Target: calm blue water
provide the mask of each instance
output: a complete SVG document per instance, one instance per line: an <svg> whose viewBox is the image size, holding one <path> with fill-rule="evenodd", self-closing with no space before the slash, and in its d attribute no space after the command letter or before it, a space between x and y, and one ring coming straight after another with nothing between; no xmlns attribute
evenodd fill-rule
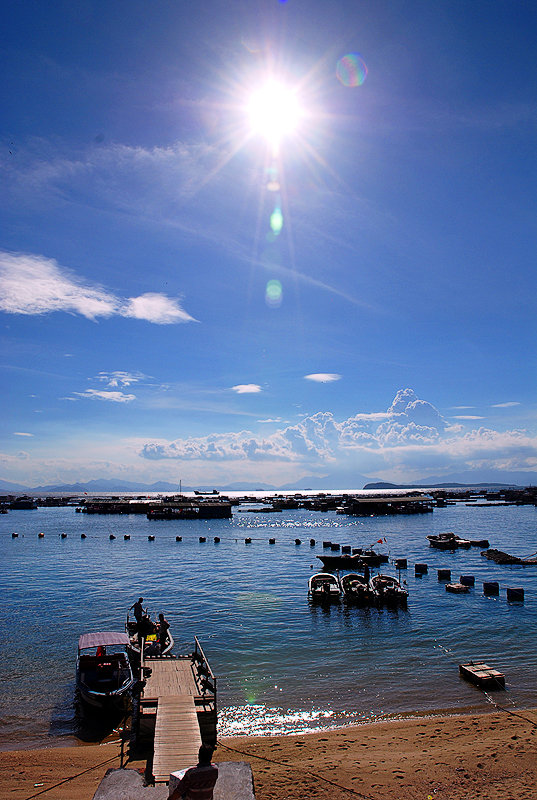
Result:
<svg viewBox="0 0 537 800"><path fill-rule="evenodd" d="M141 593L154 616L162 610L171 623L177 651L189 651L197 634L218 678L220 735L259 734L309 730L437 709L488 708L484 694L458 678L458 662L484 658L507 675L508 692L494 695L503 703L520 707L537 706L537 567L500 567L480 557L479 548L447 554L430 548L425 535L449 530L471 538L489 538L492 546L523 557L537 551L537 509L533 507L473 508L458 504L420 516L360 518L300 510L264 515L234 512L233 520L151 521L141 516L89 516L68 508L15 511L0 516L3 600L0 606L0 746L42 743L52 737L71 737L75 731L74 670L78 635L92 630L123 629L126 610ZM323 539L355 546L368 545L384 537L392 558L408 557L408 611L311 606L307 599L307 581L313 570L319 571ZM455 580L462 574L475 574L476 586L467 596L448 595L435 570L450 567ZM506 586L524 587L525 603L506 603ZM482 580L500 581L500 598L486 598L482 592ZM416 579L413 563L427 562L430 573Z"/></svg>

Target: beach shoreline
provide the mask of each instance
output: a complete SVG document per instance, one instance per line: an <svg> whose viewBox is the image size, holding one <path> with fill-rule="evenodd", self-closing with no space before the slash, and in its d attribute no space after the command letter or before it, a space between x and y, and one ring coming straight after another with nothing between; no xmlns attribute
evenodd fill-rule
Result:
<svg viewBox="0 0 537 800"><path fill-rule="evenodd" d="M497 710L474 713L418 716L372 722L310 733L257 737L228 737L221 740L215 753L214 761L247 761L251 764L257 800L288 800L291 790L294 800L334 800L356 796L373 800L399 800L404 797L461 800L468 798L488 800L534 800L537 781L537 708L514 712ZM47 800L91 800L98 785L108 769L120 767L121 743L116 740L111 743L48 747L37 749L4 750L1 767L0 799L25 800L39 796ZM125 752L125 768L145 770L146 760L129 761Z"/></svg>

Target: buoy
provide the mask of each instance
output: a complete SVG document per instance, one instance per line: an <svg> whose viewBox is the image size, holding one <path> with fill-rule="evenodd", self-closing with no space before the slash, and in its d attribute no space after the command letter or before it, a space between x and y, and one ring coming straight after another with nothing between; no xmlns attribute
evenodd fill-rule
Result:
<svg viewBox="0 0 537 800"><path fill-rule="evenodd" d="M507 600L511 602L524 602L524 588L507 588L506 590L507 596Z"/></svg>
<svg viewBox="0 0 537 800"><path fill-rule="evenodd" d="M296 538L295 541L295 545L301 545L301 543L302 543L300 539Z"/></svg>
<svg viewBox="0 0 537 800"><path fill-rule="evenodd" d="M65 533L61 533L60 535L62 539L63 539L67 538L67 534Z"/></svg>
<svg viewBox="0 0 537 800"><path fill-rule="evenodd" d="M117 537L113 534L110 534L109 539L111 540L115 540L116 538Z"/></svg>
<svg viewBox="0 0 537 800"><path fill-rule="evenodd" d="M15 532L12 533L12 538L17 538L19 534Z"/></svg>
<svg viewBox="0 0 537 800"><path fill-rule="evenodd" d="M461 584L466 586L473 587L475 584L475 577L472 575L461 575L460 578L460 582Z"/></svg>
<svg viewBox="0 0 537 800"><path fill-rule="evenodd" d="M347 545L343 546L342 545L341 552L344 554L350 554L351 552L351 546Z"/></svg>
<svg viewBox="0 0 537 800"><path fill-rule="evenodd" d="M153 541L155 540L155 536L153 535L149 535L148 538L149 541Z"/></svg>
<svg viewBox="0 0 537 800"><path fill-rule="evenodd" d="M38 534L38 538L44 538L45 534L43 532L39 532Z"/></svg>
<svg viewBox="0 0 537 800"><path fill-rule="evenodd" d="M428 572L428 565L424 563L416 563L415 566L415 573L416 575L420 575L424 574Z"/></svg>
<svg viewBox="0 0 537 800"><path fill-rule="evenodd" d="M499 582L483 582L483 591L485 595L492 596L499 596Z"/></svg>
<svg viewBox="0 0 537 800"><path fill-rule="evenodd" d="M81 535L81 539L83 539L87 538L86 535L87 534L82 533Z"/></svg>
<svg viewBox="0 0 537 800"><path fill-rule="evenodd" d="M251 544L252 540L250 537L246 537L248 538L245 538L245 544Z"/></svg>
<svg viewBox="0 0 537 800"><path fill-rule="evenodd" d="M396 569L400 570L403 569L407 569L407 559L405 558L400 558L395 560L395 565Z"/></svg>
<svg viewBox="0 0 537 800"><path fill-rule="evenodd" d="M271 538L270 537L269 542L270 545L274 545L276 543L276 539L275 538Z"/></svg>
<svg viewBox="0 0 537 800"><path fill-rule="evenodd" d="M200 536L199 538L199 542L201 543L205 543L206 541L206 537Z"/></svg>
<svg viewBox="0 0 537 800"><path fill-rule="evenodd" d="M310 539L310 546L313 547L316 545L316 540L314 539Z"/></svg>
<svg viewBox="0 0 537 800"><path fill-rule="evenodd" d="M341 546L340 545L340 544L335 543L331 543L331 545L330 549L333 551L340 551Z"/></svg>
<svg viewBox="0 0 537 800"><path fill-rule="evenodd" d="M130 536L129 534L125 534L124 536L124 540L130 540Z"/></svg>
<svg viewBox="0 0 537 800"><path fill-rule="evenodd" d="M220 543L220 537L216 536L214 538L214 543Z"/></svg>
<svg viewBox="0 0 537 800"><path fill-rule="evenodd" d="M451 581L451 570L449 569L438 569L438 573L437 571L439 581L448 580L446 581Z"/></svg>
<svg viewBox="0 0 537 800"><path fill-rule="evenodd" d="M331 548L332 544L330 541L323 541L323 548Z"/></svg>

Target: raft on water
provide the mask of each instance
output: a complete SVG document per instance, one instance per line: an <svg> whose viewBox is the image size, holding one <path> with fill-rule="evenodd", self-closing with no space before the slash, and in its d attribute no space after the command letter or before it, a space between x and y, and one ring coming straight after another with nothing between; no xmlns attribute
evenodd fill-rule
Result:
<svg viewBox="0 0 537 800"><path fill-rule="evenodd" d="M459 671L462 677L480 687L487 688L505 688L505 678L504 674L482 662L477 663L469 662L468 664L459 664Z"/></svg>
<svg viewBox="0 0 537 800"><path fill-rule="evenodd" d="M502 551L495 549L489 549L481 552L481 555L488 559L493 561L498 564L503 565L537 565L537 559L523 558L510 555Z"/></svg>

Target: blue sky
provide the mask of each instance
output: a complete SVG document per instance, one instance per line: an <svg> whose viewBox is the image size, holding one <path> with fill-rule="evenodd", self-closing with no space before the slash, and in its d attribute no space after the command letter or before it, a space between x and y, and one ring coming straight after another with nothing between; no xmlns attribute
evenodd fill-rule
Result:
<svg viewBox="0 0 537 800"><path fill-rule="evenodd" d="M40 2L5 2L0 46L2 97L0 226L1 426L0 478L29 485L113 477L150 482L160 479L199 485L261 480L278 486L311 475L363 475L403 481L464 471L537 471L535 306L537 83L534 61L537 8L530 2L312 2L305 0L250 2ZM278 83L277 99L290 93L299 117L294 131L266 133L282 108L269 109L269 120L252 122L249 102L269 79Z"/></svg>

